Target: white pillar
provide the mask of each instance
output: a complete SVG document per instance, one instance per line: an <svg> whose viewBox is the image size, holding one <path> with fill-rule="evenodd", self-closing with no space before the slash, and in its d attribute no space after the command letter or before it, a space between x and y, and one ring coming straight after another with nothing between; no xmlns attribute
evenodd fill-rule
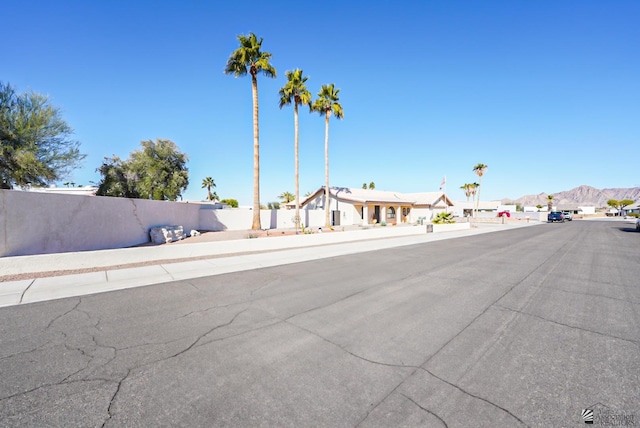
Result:
<svg viewBox="0 0 640 428"><path fill-rule="evenodd" d="M363 225L367 225L369 224L368 219L368 207L365 203L365 205L363 205Z"/></svg>
<svg viewBox="0 0 640 428"><path fill-rule="evenodd" d="M396 209L396 224L398 224L398 225L402 223L402 208L401 206L397 206Z"/></svg>
<svg viewBox="0 0 640 428"><path fill-rule="evenodd" d="M385 205L381 205L380 208L380 216L379 223L386 223L387 218L386 215L387 208Z"/></svg>

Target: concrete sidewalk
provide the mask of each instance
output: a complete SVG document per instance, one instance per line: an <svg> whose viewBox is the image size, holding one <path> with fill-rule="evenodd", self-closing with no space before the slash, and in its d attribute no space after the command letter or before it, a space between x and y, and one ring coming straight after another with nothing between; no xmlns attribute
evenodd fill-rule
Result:
<svg viewBox="0 0 640 428"><path fill-rule="evenodd" d="M247 239L176 245L168 245L108 250L11 257L0 259L0 276L33 273L33 278L0 282L0 307L96 293L194 278L341 256L356 253L442 240L541 224L537 222L525 223L480 224L472 228L438 233L426 233L426 226L382 227L334 233L319 233L255 239ZM89 272L54 276L46 276L47 272L89 270ZM144 266L126 267L133 264L144 264Z"/></svg>

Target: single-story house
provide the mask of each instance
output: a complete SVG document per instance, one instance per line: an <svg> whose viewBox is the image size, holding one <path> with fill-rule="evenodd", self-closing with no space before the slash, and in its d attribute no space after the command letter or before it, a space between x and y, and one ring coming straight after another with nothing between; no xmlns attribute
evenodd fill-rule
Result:
<svg viewBox="0 0 640 428"><path fill-rule="evenodd" d="M472 215L474 209L475 207L477 213L491 213L495 216L499 212L505 211L516 212L516 205L510 204L504 205L499 199L494 201L454 201L454 211L456 216L461 217L467 217Z"/></svg>
<svg viewBox="0 0 640 428"><path fill-rule="evenodd" d="M556 209L557 211L570 212L575 215L591 215L595 214L595 206L581 206L570 204L559 204Z"/></svg>
<svg viewBox="0 0 640 428"><path fill-rule="evenodd" d="M414 223L426 219L430 220L437 214L441 212L450 212L454 204L442 191L436 192L406 193L365 189L340 187L330 187L329 205L332 225L345 225L387 223L385 224ZM325 210L325 191L323 186L300 202L301 210ZM287 209L295 208L295 200L286 204Z"/></svg>
<svg viewBox="0 0 640 428"><path fill-rule="evenodd" d="M635 214L640 214L640 203L634 203L634 204L626 206L622 211L622 215Z"/></svg>

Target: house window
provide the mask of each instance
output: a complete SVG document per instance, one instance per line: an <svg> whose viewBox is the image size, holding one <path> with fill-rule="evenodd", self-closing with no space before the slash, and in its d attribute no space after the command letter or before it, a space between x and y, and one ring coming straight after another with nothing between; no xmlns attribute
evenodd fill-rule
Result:
<svg viewBox="0 0 640 428"><path fill-rule="evenodd" d="M407 216L409 214L410 210L411 209L407 207L403 207L402 210L402 214L403 216Z"/></svg>
<svg viewBox="0 0 640 428"><path fill-rule="evenodd" d="M386 214L387 219L395 219L396 217L395 209L393 207L389 207L387 210L387 216Z"/></svg>

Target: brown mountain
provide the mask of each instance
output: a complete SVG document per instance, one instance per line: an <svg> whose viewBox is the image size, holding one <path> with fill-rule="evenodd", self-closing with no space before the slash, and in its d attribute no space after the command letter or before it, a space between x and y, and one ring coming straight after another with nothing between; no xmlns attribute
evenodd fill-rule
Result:
<svg viewBox="0 0 640 428"><path fill-rule="evenodd" d="M554 205L579 205L584 206L607 207L607 200L614 199L619 200L626 199L630 199L636 202L640 201L640 187L624 188L598 189L587 185L583 185L573 189L552 194L554 197ZM547 193L541 193L537 195L527 195L513 201L524 206L535 206L539 204L545 206L548 204ZM512 200L504 199L503 203Z"/></svg>

